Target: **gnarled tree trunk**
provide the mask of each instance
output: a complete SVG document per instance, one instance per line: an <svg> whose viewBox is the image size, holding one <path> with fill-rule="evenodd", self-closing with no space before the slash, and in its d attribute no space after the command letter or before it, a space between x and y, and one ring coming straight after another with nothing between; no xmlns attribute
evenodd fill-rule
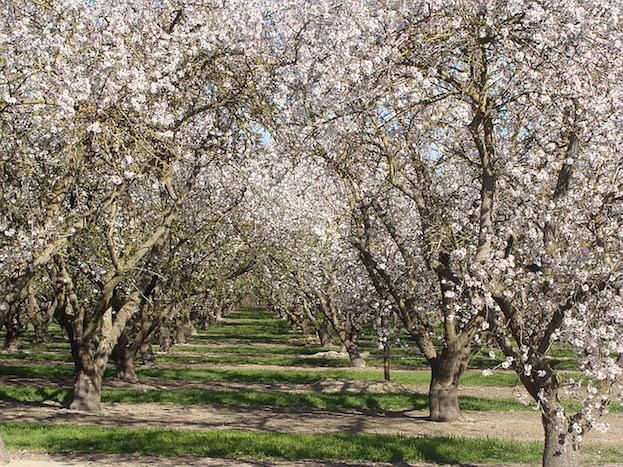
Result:
<svg viewBox="0 0 623 467"><path fill-rule="evenodd" d="M129 345L129 340L127 335L124 331L121 335L111 354L111 358L115 364L116 372L116 378L119 380L129 382L134 382L138 381L135 368L135 360L137 353L137 348L133 348L133 346Z"/></svg>
<svg viewBox="0 0 623 467"><path fill-rule="evenodd" d="M431 380L429 390L429 400L430 420L440 422L454 421L462 418L458 397L458 390L459 380L466 368L468 363L468 353L459 351L453 351L446 348L439 356L429 362L431 367Z"/></svg>
<svg viewBox="0 0 623 467"><path fill-rule="evenodd" d="M523 374L520 377L528 390L539 403L542 413L542 422L544 430L544 448L542 462L543 467L575 467L579 465L579 450L584 429L579 423L575 423L572 417L566 414L561 404L558 392L558 382L556 376L551 376L543 380ZM552 368L546 367L547 374L552 375Z"/></svg>
<svg viewBox="0 0 623 467"><path fill-rule="evenodd" d="M317 332L320 343L322 347L328 347L332 345L333 341L330 330L329 324L326 319L323 319L321 324Z"/></svg>
<svg viewBox="0 0 623 467"><path fill-rule="evenodd" d="M77 371L74 384L72 401L69 408L75 410L79 410L93 412L101 410L101 393L102 387L103 371L98 371L94 365Z"/></svg>
<svg viewBox="0 0 623 467"><path fill-rule="evenodd" d="M140 348L140 352L142 361L144 365L152 365L156 363L156 357L152 347L151 343L144 343Z"/></svg>
<svg viewBox="0 0 623 467"><path fill-rule="evenodd" d="M11 312L5 322L6 331L3 349L8 350L15 350L18 348L19 338L25 331L28 328L21 321L19 314L19 309L15 309L11 311Z"/></svg>
<svg viewBox="0 0 623 467"><path fill-rule="evenodd" d="M31 281L27 286L28 298L26 304L26 308L29 319L35 330L35 339L36 343L40 344L49 342L49 332L48 330L51 317L56 307L56 303L53 301L42 306L39 305L39 301L36 295Z"/></svg>

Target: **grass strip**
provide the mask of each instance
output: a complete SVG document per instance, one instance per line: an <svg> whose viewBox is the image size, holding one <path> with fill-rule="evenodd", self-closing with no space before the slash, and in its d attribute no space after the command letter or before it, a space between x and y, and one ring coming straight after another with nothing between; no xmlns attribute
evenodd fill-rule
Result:
<svg viewBox="0 0 623 467"><path fill-rule="evenodd" d="M150 391L126 389L105 389L102 394L102 402L174 404L218 405L240 407L268 407L339 410L344 409L400 411L405 410L426 410L428 406L427 394L411 393L378 394L370 393L328 393L316 392L294 393L271 391L223 391L188 389ZM47 400L66 404L71 401L71 389L67 388L0 387L0 400L24 403L42 403ZM459 399L461 409L469 411L513 411L532 410L533 406L524 404L513 398L480 398L462 395ZM611 406L612 413L621 413L621 405L616 403ZM580 407L571 405L571 409Z"/></svg>
<svg viewBox="0 0 623 467"><path fill-rule="evenodd" d="M0 360L11 360L18 359L23 361L42 362L66 362L71 363L72 359L68 348L67 351L62 353L54 353L50 352L46 353L42 352L32 353L17 352L11 353L4 353L0 354Z"/></svg>
<svg viewBox="0 0 623 467"><path fill-rule="evenodd" d="M320 357L304 357L272 356L240 355L233 356L229 355L224 355L214 352L214 355L206 356L158 356L158 362L176 362L186 364L205 364L209 363L220 364L229 364L233 365L240 364L250 364L267 365L290 366L329 367L329 368L342 367L351 367L349 359L327 359Z"/></svg>
<svg viewBox="0 0 623 467"><path fill-rule="evenodd" d="M229 369L225 368L191 369L184 368L176 369L168 369L148 367L137 367L137 374L141 377L152 377L182 380L192 379L208 381L312 384L324 378L331 378L340 380L383 381L383 370L379 368L358 369L348 368L332 368L324 370L303 370L283 369L275 370L243 368ZM0 364L0 375L32 377L69 377L73 376L73 368L69 366L57 366L40 364L18 365L7 365ZM514 387L522 385L514 372L496 372L490 376L483 376L481 371L471 370L464 373L459 384L466 386L489 386ZM393 383L411 385L429 386L430 380L430 369L418 369L416 370L396 370L391 373ZM114 376L114 371L108 370L105 376L110 377Z"/></svg>
<svg viewBox="0 0 623 467"><path fill-rule="evenodd" d="M158 429L112 428L103 427L20 424L0 424L0 433L8 449L43 450L57 452L114 453L123 454L138 453L142 455L169 456L192 455L225 458L240 458L292 460L312 459L319 460L342 460L384 462L432 462L446 464L483 463L536 463L540 460L542 444L538 442L519 442L490 439L469 439L449 437L415 437L357 434L292 434L234 431L202 431ZM617 458L623 460L623 454Z"/></svg>

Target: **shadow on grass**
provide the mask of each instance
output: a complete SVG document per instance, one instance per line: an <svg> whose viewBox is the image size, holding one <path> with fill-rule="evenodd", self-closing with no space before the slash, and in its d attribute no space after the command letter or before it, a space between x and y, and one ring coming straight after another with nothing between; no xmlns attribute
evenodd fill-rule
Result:
<svg viewBox="0 0 623 467"><path fill-rule="evenodd" d="M42 449L58 452L68 451L75 452L134 454L166 456L196 455L225 458L268 458L288 460L312 459L321 460L362 460L378 462L432 462L446 464L485 463L538 463L542 447L541 443L524 443L486 439L466 439L446 437L411 437L362 434L325 435L266 433L235 431L198 431L158 429L101 428L89 426L42 426L18 424L8 424L0 427L0 431L9 449Z"/></svg>
<svg viewBox="0 0 623 467"><path fill-rule="evenodd" d="M0 387L0 400L12 402L34 404L38 405L45 401L52 401L67 405L71 400L73 392L72 390L65 388L50 388L28 387L21 387L17 388L13 387Z"/></svg>
<svg viewBox="0 0 623 467"><path fill-rule="evenodd" d="M270 407L337 410L347 409L370 410L424 410L427 406L427 396L422 394L357 394L339 393L335 394L319 393L292 393L270 392L189 390L163 391L105 390L102 397L104 402L196 404L217 405L240 407Z"/></svg>

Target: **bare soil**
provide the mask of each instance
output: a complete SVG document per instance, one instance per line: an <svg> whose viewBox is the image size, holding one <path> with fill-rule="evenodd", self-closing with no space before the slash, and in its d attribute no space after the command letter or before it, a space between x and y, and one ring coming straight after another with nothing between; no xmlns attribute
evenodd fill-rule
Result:
<svg viewBox="0 0 623 467"><path fill-rule="evenodd" d="M438 423L427 421L427 411L342 410L271 408L239 408L235 407L165 404L133 404L119 403L103 404L102 412L92 413L70 410L55 402L48 401L43 404L27 404L2 401L0 405L0 421L84 425L139 427L164 427L177 429L216 430L238 429L276 432L397 434L412 436L428 436L445 435L461 437L485 437L524 441L541 440L543 436L539 413L535 411L481 412L465 412L463 420L450 423ZM200 466L254 466L263 465L313 467L321 465L367 465L381 466L385 464L323 464L308 462L240 461L188 457L168 459L133 456L54 454L27 452L11 452L12 461L8 465L12 467L88 466L97 467L114 463L117 467L193 465ZM262 391L273 390L293 392L313 391L338 392L426 392L426 387L396 385L391 383L372 383L326 379L312 385L184 381L145 377L141 382L133 384L112 380L106 382L106 387L150 390L187 389ZM603 421L611 425L607 434L592 432L585 438L585 445L621 447L623 438L623 414L609 414ZM66 379L29 378L0 376L0 385L24 385L41 387L70 386L70 381ZM521 388L485 387L462 387L461 395L496 397L515 397Z"/></svg>

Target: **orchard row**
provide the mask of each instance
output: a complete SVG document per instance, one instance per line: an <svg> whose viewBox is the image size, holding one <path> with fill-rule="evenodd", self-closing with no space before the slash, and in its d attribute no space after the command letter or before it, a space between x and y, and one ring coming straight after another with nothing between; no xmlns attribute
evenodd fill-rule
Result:
<svg viewBox="0 0 623 467"><path fill-rule="evenodd" d="M60 324L69 340L76 374L72 408L98 410L104 369L112 357L122 375L132 379L135 354L158 333L163 348L184 336L193 319L203 326L243 300L261 301L299 325L314 328L322 342L338 339L355 365L361 364L357 340L364 325L372 324L383 347L399 332L406 333L431 366L430 419L444 422L460 417L456 387L470 357L486 340L495 343L543 412L546 465L576 465L583 435L596 426L612 399L620 397L623 368L623 62L622 5L618 2L503 0L445 1L273 0L90 2L5 0L0 13L0 165L3 187L0 199L0 317L9 347L29 321L43 340L51 318ZM572 382L553 369L547 355L558 344L571 348L586 379ZM577 398L582 409L570 414L562 405L561 398Z"/></svg>

